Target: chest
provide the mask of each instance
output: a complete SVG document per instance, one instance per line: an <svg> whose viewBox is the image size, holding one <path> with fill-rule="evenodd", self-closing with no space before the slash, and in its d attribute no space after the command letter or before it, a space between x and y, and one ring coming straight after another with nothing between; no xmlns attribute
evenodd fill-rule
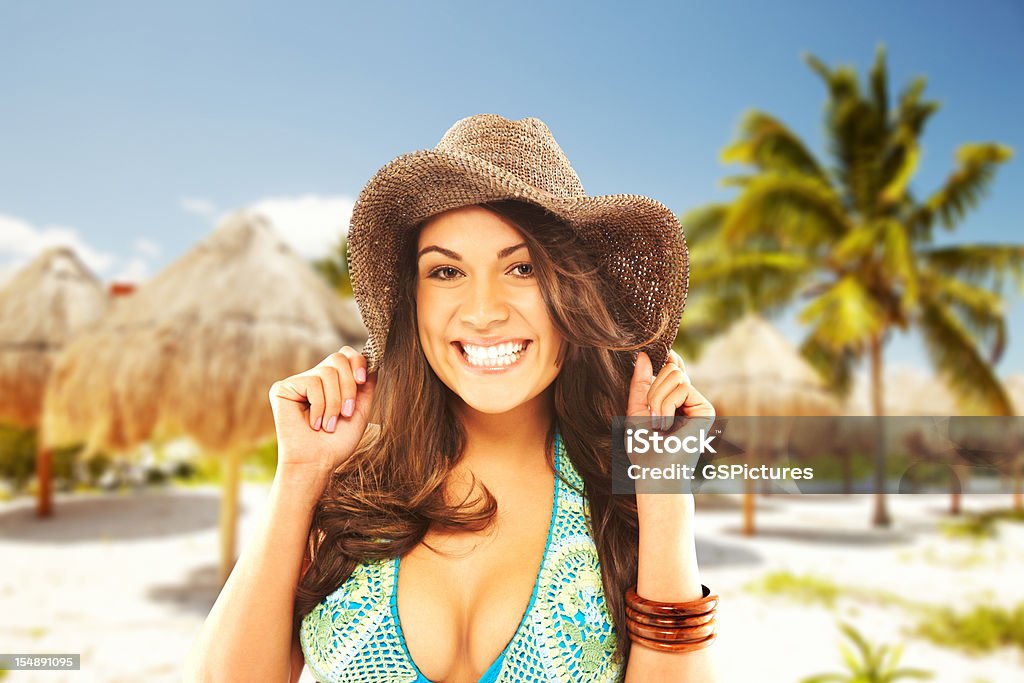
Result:
<svg viewBox="0 0 1024 683"><path fill-rule="evenodd" d="M498 513L494 524L484 532L452 534L434 530L399 562L396 589L398 620L413 662L427 679L440 683L476 683L503 652L518 630L531 602L547 545L554 501L553 482L549 479L532 489L532 495L498 497Z"/></svg>
<svg viewBox="0 0 1024 683"><path fill-rule="evenodd" d="M601 568L589 521L589 508L582 493L583 481L557 441L555 463L562 478L537 485L503 482L505 491L491 489L499 503L496 523L487 533L454 535L433 532L402 558L386 558L357 564L351 576L303 618L299 636L304 658L316 680L330 683L435 681L439 683L479 683L485 671L487 683L548 683L552 681L621 682L626 662L614 657L618 637L603 593ZM519 499L509 498L508 491L529 491ZM426 544L449 552L434 554Z"/></svg>

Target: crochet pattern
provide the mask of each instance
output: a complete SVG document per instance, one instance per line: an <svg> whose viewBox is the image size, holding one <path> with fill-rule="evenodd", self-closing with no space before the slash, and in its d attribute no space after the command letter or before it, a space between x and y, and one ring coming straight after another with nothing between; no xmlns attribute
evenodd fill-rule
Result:
<svg viewBox="0 0 1024 683"><path fill-rule="evenodd" d="M596 546L589 532L589 507L582 493L584 483L565 453L560 434L555 435L555 503L540 571L524 617L509 643L478 683L519 683L585 681L599 683L619 681L624 677L625 664L615 659L616 631L606 604ZM301 620L300 641L305 660L317 682L334 683L374 680L392 683L431 683L417 668L408 651L397 613L396 587L400 557L361 563L344 583Z"/></svg>

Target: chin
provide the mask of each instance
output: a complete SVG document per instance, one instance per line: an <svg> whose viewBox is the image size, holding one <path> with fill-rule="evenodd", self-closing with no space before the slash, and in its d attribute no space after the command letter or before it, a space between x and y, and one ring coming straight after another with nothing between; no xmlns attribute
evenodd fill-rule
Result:
<svg viewBox="0 0 1024 683"><path fill-rule="evenodd" d="M502 396L492 396L466 395L460 394L460 397L467 406L481 413L494 415L506 413L515 409L522 405L528 400L528 396L513 397L506 394Z"/></svg>

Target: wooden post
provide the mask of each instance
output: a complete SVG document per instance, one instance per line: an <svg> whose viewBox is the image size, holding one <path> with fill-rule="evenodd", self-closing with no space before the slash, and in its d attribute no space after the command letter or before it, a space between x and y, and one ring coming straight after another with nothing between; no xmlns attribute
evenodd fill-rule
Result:
<svg viewBox="0 0 1024 683"><path fill-rule="evenodd" d="M747 536L752 536L756 534L755 523L755 514L756 500L755 485L749 477L744 477L743 509L743 533ZM754 468L760 465L759 438L759 417L749 417L751 428L747 436L749 445L748 451L750 455L750 466Z"/></svg>
<svg viewBox="0 0 1024 683"><path fill-rule="evenodd" d="M1018 512L1024 510L1024 495L1022 495L1022 452L1016 451L1013 461L1013 509Z"/></svg>
<svg viewBox="0 0 1024 683"><path fill-rule="evenodd" d="M36 468L37 480L37 517L43 518L52 516L52 449L40 445L37 450Z"/></svg>
<svg viewBox="0 0 1024 683"><path fill-rule="evenodd" d="M236 537L237 533L238 503L239 496L242 453L241 449L233 447L224 453L221 461L222 485L222 495L220 513L220 572L221 586L226 582L235 564Z"/></svg>

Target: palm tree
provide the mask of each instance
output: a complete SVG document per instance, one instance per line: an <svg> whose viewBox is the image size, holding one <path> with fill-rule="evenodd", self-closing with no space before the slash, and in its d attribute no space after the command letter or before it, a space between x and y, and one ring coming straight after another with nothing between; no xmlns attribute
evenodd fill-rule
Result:
<svg viewBox="0 0 1024 683"><path fill-rule="evenodd" d="M681 328L681 347L698 356L701 343L753 308L771 316L798 299L806 300L798 318L810 328L800 350L840 395L848 395L855 365L866 356L870 359L871 397L874 415L883 415L883 350L895 328L920 332L935 370L969 403L995 415L1012 415L1009 399L993 369L1006 344L1002 292L1004 274L1009 270L1024 287L1024 244L932 244L936 225L952 232L989 189L999 165L1012 158L1012 149L993 142L962 144L957 151L955 168L939 189L921 200L910 190L910 182L918 168L924 125L940 106L923 98L925 78L912 79L893 108L889 101L884 47L880 46L864 87L852 66L831 69L810 54L804 59L826 84L825 129L830 166L821 163L798 136L772 115L754 110L744 117L736 140L722 151L723 162L750 165L754 170L723 181L739 189L734 201L703 206L682 218L691 248L692 298ZM884 463L882 419L878 420L874 525L889 524L883 492Z"/></svg>
<svg viewBox="0 0 1024 683"><path fill-rule="evenodd" d="M347 254L347 236L342 236L327 255L310 263L313 267L338 294L347 297L353 296L349 274Z"/></svg>

